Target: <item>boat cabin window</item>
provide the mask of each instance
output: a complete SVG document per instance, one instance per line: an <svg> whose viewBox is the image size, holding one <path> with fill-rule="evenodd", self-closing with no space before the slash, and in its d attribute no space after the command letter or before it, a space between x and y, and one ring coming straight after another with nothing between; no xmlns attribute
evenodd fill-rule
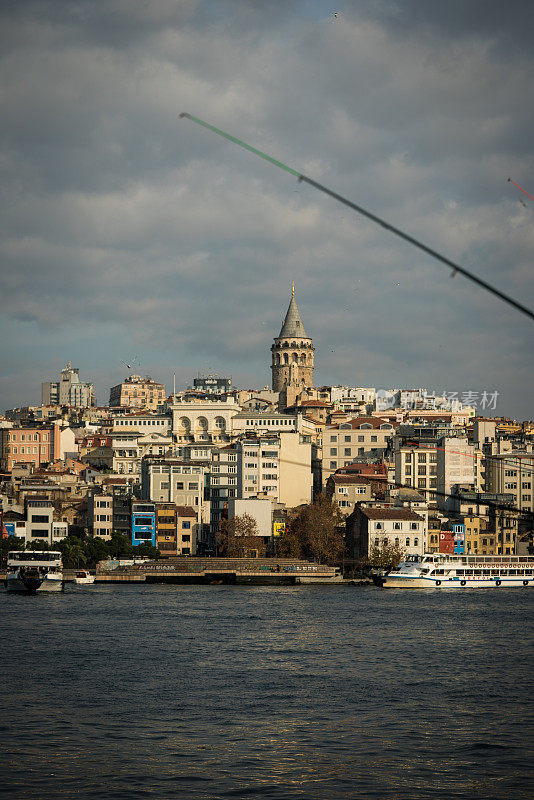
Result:
<svg viewBox="0 0 534 800"><path fill-rule="evenodd" d="M30 561L49 562L56 561L61 558L61 553L52 551L48 552L38 551L13 551L8 553L8 559L11 561L22 561L26 562Z"/></svg>

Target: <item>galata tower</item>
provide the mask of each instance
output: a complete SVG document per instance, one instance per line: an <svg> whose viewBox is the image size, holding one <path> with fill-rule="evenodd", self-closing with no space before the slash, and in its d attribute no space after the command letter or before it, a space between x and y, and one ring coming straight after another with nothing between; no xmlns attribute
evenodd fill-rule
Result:
<svg viewBox="0 0 534 800"><path fill-rule="evenodd" d="M274 339L274 343L271 347L272 357L272 389L276 392L280 392L289 387L300 388L313 388L314 352L314 347L311 339L306 334L295 299L293 283L291 300L279 336Z"/></svg>

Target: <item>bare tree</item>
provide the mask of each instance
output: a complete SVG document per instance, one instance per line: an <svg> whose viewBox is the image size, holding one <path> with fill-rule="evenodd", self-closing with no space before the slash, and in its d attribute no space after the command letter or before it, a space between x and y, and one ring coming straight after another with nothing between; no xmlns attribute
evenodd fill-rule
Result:
<svg viewBox="0 0 534 800"><path fill-rule="evenodd" d="M405 549L390 543L385 538L381 545L372 547L369 556L369 564L374 567L380 568L391 569L398 566L405 554Z"/></svg>
<svg viewBox="0 0 534 800"><path fill-rule="evenodd" d="M231 557L244 557L252 550L256 550L261 549L262 540L259 534L258 526L256 520L248 514L244 513L233 517L229 520L222 520L219 526L219 530L217 536L217 548L220 555Z"/></svg>

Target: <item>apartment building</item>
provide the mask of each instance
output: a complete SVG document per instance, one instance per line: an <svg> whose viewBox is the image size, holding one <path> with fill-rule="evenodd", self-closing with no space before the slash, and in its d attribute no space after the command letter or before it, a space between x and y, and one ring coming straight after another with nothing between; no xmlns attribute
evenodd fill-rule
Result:
<svg viewBox="0 0 534 800"><path fill-rule="evenodd" d="M113 494L96 493L87 498L87 521L89 530L93 536L107 540L111 539L112 534L114 529L113 524Z"/></svg>
<svg viewBox="0 0 534 800"><path fill-rule="evenodd" d="M209 546L210 514L209 486L208 479L211 464L203 462L188 462L177 459L160 458L153 456L148 456L142 460L141 481L141 493L143 499L158 502L169 503L193 509L196 516L196 546ZM195 545L192 539L191 547Z"/></svg>
<svg viewBox="0 0 534 800"><path fill-rule="evenodd" d="M356 506L353 512L347 517L346 524L347 544L351 558L364 559L368 558L373 548L386 545L401 548L406 554L415 555L423 555L426 539L426 531L424 519L412 510L400 507Z"/></svg>
<svg viewBox="0 0 534 800"><path fill-rule="evenodd" d="M122 407L136 408L156 411L160 405L164 403L166 397L165 392L165 385L157 382L148 377L144 378L138 375L132 375L124 379L122 383L115 386L110 389L110 396L109 405L112 407Z"/></svg>
<svg viewBox="0 0 534 800"><path fill-rule="evenodd" d="M371 480L363 476L342 474L337 473L328 477L325 493L327 497L335 503L344 515L350 515L358 503L369 501L375 499ZM382 485L382 494L384 489Z"/></svg>
<svg viewBox="0 0 534 800"><path fill-rule="evenodd" d="M0 429L1 443L1 467L3 472L11 472L15 466L26 465L32 468L37 468L49 463L58 457L61 449L60 426L56 424L45 426L30 426L7 428Z"/></svg>
<svg viewBox="0 0 534 800"><path fill-rule="evenodd" d="M326 425L323 434L322 473L323 486L327 483L328 478L340 468L361 459L377 460L383 456L395 432L396 423L384 420L379 417L369 416L359 417L333 425Z"/></svg>
<svg viewBox="0 0 534 800"><path fill-rule="evenodd" d="M524 450L513 449L509 452L485 457L486 469L486 487L488 491L511 495L513 504L519 510L530 512L534 512L534 453Z"/></svg>

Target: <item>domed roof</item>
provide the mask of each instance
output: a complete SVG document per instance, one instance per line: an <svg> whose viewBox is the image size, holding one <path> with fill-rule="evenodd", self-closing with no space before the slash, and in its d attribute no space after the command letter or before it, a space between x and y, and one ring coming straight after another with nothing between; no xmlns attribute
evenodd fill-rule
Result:
<svg viewBox="0 0 534 800"><path fill-rule="evenodd" d="M294 296L294 289L293 289L291 301L283 324L278 338L308 338L305 331Z"/></svg>

